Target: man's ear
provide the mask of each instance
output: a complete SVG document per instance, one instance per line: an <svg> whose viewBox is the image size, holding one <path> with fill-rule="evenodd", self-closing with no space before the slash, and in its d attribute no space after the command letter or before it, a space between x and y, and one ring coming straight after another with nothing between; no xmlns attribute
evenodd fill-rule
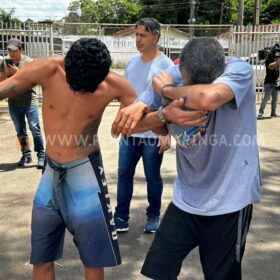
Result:
<svg viewBox="0 0 280 280"><path fill-rule="evenodd" d="M158 43L160 38L160 35L154 35L154 37L156 41L156 43Z"/></svg>

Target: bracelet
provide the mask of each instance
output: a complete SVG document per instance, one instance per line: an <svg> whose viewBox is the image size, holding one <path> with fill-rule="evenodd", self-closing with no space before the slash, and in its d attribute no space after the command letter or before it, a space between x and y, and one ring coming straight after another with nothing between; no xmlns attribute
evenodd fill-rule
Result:
<svg viewBox="0 0 280 280"><path fill-rule="evenodd" d="M163 106L161 106L158 110L158 114L160 119L163 123L170 124L172 123L168 121L167 121L164 116L163 111Z"/></svg>
<svg viewBox="0 0 280 280"><path fill-rule="evenodd" d="M160 93L163 97L163 90L167 87L175 87L175 84L167 84L163 86L160 91Z"/></svg>

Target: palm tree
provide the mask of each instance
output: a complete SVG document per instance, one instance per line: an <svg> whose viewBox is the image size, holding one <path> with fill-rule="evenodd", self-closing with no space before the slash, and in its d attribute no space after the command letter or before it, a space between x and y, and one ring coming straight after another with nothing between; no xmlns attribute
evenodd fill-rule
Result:
<svg viewBox="0 0 280 280"><path fill-rule="evenodd" d="M17 21L19 20L13 17L13 16L15 12L15 8L10 9L10 11L7 11L1 8L0 9L0 22L3 22L4 24L4 26L9 26L11 22Z"/></svg>

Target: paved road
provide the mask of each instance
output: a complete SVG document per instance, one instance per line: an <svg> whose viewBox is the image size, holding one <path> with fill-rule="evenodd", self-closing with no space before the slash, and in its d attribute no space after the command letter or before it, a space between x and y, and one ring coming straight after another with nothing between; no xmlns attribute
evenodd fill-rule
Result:
<svg viewBox="0 0 280 280"><path fill-rule="evenodd" d="M19 158L19 154L14 129L5 106L0 104L0 280L24 280L31 279L32 266L28 264L30 245L30 216L33 196L41 173L32 165L27 168L16 168L15 164ZM280 226L280 186L279 182L280 172L280 119L265 119L258 122L258 135L260 147L260 155L263 179L263 193L262 204L254 208L253 220L248 240L243 264L244 280L278 280L280 273L280 242L279 238ZM131 218L130 225L131 229L128 233L118 236L123 260L123 264L116 268L106 269L106 280L138 280L145 279L139 273L146 252L154 236L143 234L143 226L145 222L146 194L145 180L141 164L139 164L135 178L135 190L131 208ZM100 136L106 175L111 195L112 206L114 207L116 194L118 141L110 137L110 125L118 107L110 106L105 112L100 129ZM70 235L66 235L64 258L56 264L57 280L76 280L83 279L83 269ZM162 171L165 184L163 196L163 211L172 197L172 185L176 174L175 163L175 150L173 145L171 150L165 156ZM179 279L198 280L203 279L197 250L194 250L186 260Z"/></svg>

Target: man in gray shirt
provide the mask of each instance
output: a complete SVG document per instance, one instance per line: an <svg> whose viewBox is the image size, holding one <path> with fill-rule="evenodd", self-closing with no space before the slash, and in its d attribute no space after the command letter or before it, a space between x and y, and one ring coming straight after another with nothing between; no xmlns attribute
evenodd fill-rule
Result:
<svg viewBox="0 0 280 280"><path fill-rule="evenodd" d="M148 253L141 273L153 279L177 279L184 259L194 247L199 246L201 262L206 279L217 279L236 280L241 279L241 262L245 248L246 237L248 232L252 213L252 204L260 202L260 179L258 149L256 140L255 99L255 93L252 81L252 68L248 63L232 58L225 58L225 68L223 50L216 40L208 38L195 38L187 43L180 56L180 68L174 66L154 79L153 84L155 91L172 100L177 99L163 109L161 96L155 92L152 99L150 93L140 95L139 110L135 115L144 110L143 102L156 111L145 115L135 129L128 126L122 118L122 111L118 114L117 119L113 126L113 133L136 131L155 128L165 123L177 142L176 152L177 162L177 177L175 181L173 198L167 210ZM181 119L181 115L190 109L200 110L209 112L207 117L202 125L197 121L199 125L195 127L184 126L188 123ZM126 122L135 122L135 116L126 116Z"/></svg>
<svg viewBox="0 0 280 280"><path fill-rule="evenodd" d="M31 147L26 126L26 119L33 137L34 149L37 154L38 161L37 168L42 169L44 165L45 153L44 145L42 135L39 118L39 109L36 94L35 87L26 90L22 95L10 97L8 99L9 111L16 131L22 154L21 158L17 164L17 166L25 166L32 162ZM20 69L24 67L33 60L33 59L23 54L23 44L19 39L13 38L7 42L8 57L7 55L0 64L0 82L5 80L12 76Z"/></svg>

